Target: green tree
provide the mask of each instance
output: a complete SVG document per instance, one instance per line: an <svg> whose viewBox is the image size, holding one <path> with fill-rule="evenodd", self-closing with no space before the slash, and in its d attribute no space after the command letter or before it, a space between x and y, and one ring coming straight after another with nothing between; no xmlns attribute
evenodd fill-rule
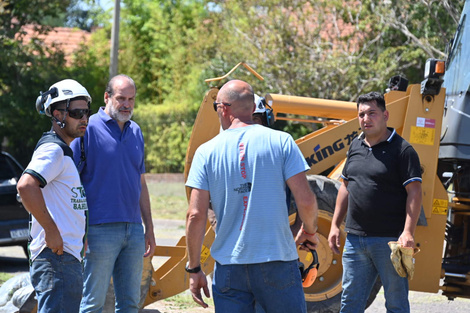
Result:
<svg viewBox="0 0 470 313"><path fill-rule="evenodd" d="M133 76L138 88L135 118L142 126L147 146L147 169L151 171L182 171L190 131L200 102L207 88L203 79L225 75L237 62L244 61L266 78L261 82L243 68L229 77L243 79L253 85L258 94L276 93L319 98L354 101L359 94L373 90L384 90L390 77L399 74L416 83L421 80L425 60L430 57L445 58L445 48L447 41L455 30L463 2L455 0L410 2L403 0L374 1L332 0L301 1L295 0L231 0L218 2L203 0L124 0L122 4L119 65L120 72ZM41 1L14 0L0 3L1 22L0 91L2 109L0 117L0 138L8 138L7 148L16 154L28 154L40 133L49 123L47 119L40 119L32 108L38 90L44 90L57 79L70 76L84 83L92 95L94 111L102 104L103 89L108 77L110 28L109 15L94 14L93 0L52 1L45 4ZM92 7L93 25L103 25L93 36L91 43L76 54L70 67L66 68L61 53L46 49L37 39L25 46L21 40L21 26L27 23L40 24L46 16L86 27L88 18L79 11ZM312 130L301 123L278 123L276 127L292 132L296 138ZM69 13L75 9L79 18L62 19L68 7ZM37 26L40 31L47 31L49 27Z"/></svg>
<svg viewBox="0 0 470 313"><path fill-rule="evenodd" d="M207 14L201 1L168 0L160 1L137 0L133 1L125 1L122 11L120 42L121 49L119 57L119 71L129 75L136 81L138 92L134 119L142 126L146 143L146 163L147 171L160 172L183 172L184 161L191 128L197 113L197 109L206 88L203 84L202 70L207 61L201 53L198 46L204 32L204 20Z"/></svg>
<svg viewBox="0 0 470 313"><path fill-rule="evenodd" d="M103 9L99 4L99 0L67 0L68 5L65 10L62 10L53 16L47 15L42 18L40 22L42 25L46 25L54 27L69 27L73 28L76 27L86 31L90 31L94 28L100 25L105 13Z"/></svg>
<svg viewBox="0 0 470 313"><path fill-rule="evenodd" d="M218 35L214 36L217 52L211 68L218 77L237 61L243 60L258 70L266 79L264 83L253 82L259 91L341 100L355 100L357 95L374 89L384 90L389 77L399 74L405 75L414 83L421 81L425 60L430 57L444 58L446 42L455 30L462 5L461 1L375 1L327 0L309 1L239 0L220 2L210 16Z"/></svg>
<svg viewBox="0 0 470 313"><path fill-rule="evenodd" d="M42 132L50 128L50 119L39 117L35 107L35 102L40 90L47 90L51 81L56 81L60 78L65 76L65 62L63 53L54 49L54 47L45 47L40 40L34 39L26 45L23 41L25 33L22 29L24 25L29 24L33 25L38 33L43 33L49 31L50 27L40 25L41 20L46 16L57 16L61 11L66 9L68 2L64 1L16 0L18 1L3 1L0 5L0 105L1 109L0 120L0 141L6 150L10 151L20 162L24 164L29 161L33 147Z"/></svg>
<svg viewBox="0 0 470 313"><path fill-rule="evenodd" d="M355 101L358 95L373 90L384 91L391 76L403 75L412 83L419 83L422 79L425 60L430 57L445 58L445 46L456 28L463 2L459 1L419 1L411 2L402 0L386 1L319 0L315 1L238 0L218 2L210 12L209 18L213 32L210 36L215 50L210 66L205 70L213 77L221 76L239 61L245 61L265 77L263 83L246 73L237 73L237 77L249 81L259 94L274 93L328 99ZM297 123L281 123L278 127L300 136L312 130Z"/></svg>

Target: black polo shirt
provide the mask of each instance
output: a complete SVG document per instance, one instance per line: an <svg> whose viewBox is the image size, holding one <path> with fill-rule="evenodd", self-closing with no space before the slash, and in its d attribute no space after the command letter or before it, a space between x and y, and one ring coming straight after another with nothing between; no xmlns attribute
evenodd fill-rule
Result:
<svg viewBox="0 0 470 313"><path fill-rule="evenodd" d="M348 202L348 208L346 220L346 231L350 233L363 236L398 237L403 230L406 217L406 206L407 194L405 186L412 181L421 181L421 169L418 155L412 146L396 133L393 128L388 128L393 132L387 140L370 147L364 141L363 133L352 141L342 175L343 179L348 181L347 189L349 193Z"/></svg>

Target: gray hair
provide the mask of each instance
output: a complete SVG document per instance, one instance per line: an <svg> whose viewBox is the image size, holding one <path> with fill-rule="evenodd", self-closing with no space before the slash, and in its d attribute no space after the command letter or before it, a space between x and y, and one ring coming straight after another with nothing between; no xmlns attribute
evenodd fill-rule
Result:
<svg viewBox="0 0 470 313"><path fill-rule="evenodd" d="M113 89L115 81L118 79L123 78L127 79L133 86L135 90L135 93L137 93L136 85L133 79L127 75L123 74L118 74L110 79L107 84L105 91L109 96L112 96L114 92L114 89Z"/></svg>

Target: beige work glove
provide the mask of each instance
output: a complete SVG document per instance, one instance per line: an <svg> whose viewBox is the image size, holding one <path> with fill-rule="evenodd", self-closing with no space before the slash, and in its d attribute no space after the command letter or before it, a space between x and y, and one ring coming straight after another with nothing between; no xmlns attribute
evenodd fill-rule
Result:
<svg viewBox="0 0 470 313"><path fill-rule="evenodd" d="M403 247L400 243L391 241L388 244L391 250L391 260L393 265L399 276L404 277L408 277L409 280L412 280L414 273L414 255L420 251L419 248Z"/></svg>

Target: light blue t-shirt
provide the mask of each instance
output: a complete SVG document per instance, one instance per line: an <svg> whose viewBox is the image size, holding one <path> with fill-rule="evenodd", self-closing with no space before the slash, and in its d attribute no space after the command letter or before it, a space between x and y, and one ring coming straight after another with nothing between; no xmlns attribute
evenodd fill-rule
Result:
<svg viewBox="0 0 470 313"><path fill-rule="evenodd" d="M222 264L248 264L275 261L290 261L298 258L293 236L290 230L286 205L286 180L295 175L310 169L296 144L289 134L258 125L244 127L226 130L198 148L193 159L186 186L210 191L211 203L217 219L216 237L211 249L212 257Z"/></svg>

